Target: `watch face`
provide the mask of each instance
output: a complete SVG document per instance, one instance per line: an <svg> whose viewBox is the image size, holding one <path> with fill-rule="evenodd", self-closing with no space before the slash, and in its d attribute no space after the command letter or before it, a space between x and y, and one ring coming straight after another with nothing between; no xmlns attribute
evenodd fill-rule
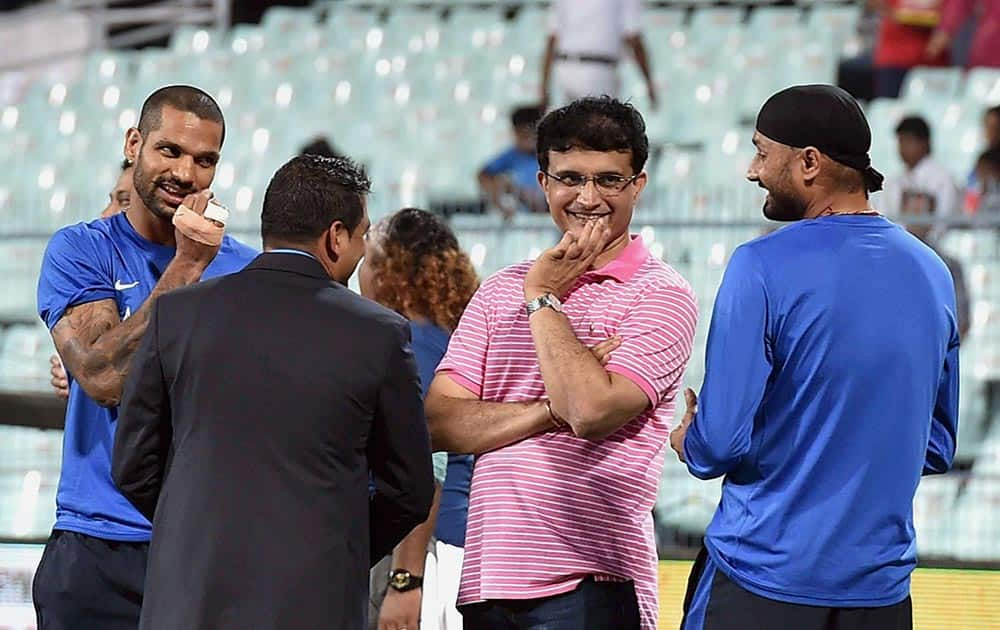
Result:
<svg viewBox="0 0 1000 630"><path fill-rule="evenodd" d="M411 574L407 571L398 571L393 573L391 577L391 581L394 588L399 589L405 588L410 584L411 578Z"/></svg>

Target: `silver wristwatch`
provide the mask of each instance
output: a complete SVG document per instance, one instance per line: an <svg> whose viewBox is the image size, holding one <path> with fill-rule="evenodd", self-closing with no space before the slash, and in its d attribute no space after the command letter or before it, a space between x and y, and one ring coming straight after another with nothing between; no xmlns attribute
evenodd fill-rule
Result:
<svg viewBox="0 0 1000 630"><path fill-rule="evenodd" d="M561 302L556 296L550 293L546 293L526 303L526 311L529 318L534 313L544 308L551 308L555 311L560 313L563 311Z"/></svg>

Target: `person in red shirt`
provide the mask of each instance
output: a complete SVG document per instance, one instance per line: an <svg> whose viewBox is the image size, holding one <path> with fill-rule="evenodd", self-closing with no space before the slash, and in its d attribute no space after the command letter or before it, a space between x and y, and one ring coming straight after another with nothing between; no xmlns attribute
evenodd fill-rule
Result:
<svg viewBox="0 0 1000 630"><path fill-rule="evenodd" d="M940 6L938 0L870 0L871 6L883 16L876 41L874 61L875 71L875 97L894 98L898 96L907 72L913 67L919 65L941 66L950 64L950 56L946 46L929 57L928 46L940 17Z"/></svg>
<svg viewBox="0 0 1000 630"><path fill-rule="evenodd" d="M928 43L926 51L927 58L933 58L948 50L958 32L971 16L975 16L975 27L966 67L1000 67L1000 0L942 0L942 15L940 24Z"/></svg>

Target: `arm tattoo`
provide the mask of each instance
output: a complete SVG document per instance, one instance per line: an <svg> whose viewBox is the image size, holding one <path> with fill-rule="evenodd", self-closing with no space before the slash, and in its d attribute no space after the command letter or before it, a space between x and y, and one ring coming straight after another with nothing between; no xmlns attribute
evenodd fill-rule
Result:
<svg viewBox="0 0 1000 630"><path fill-rule="evenodd" d="M111 407L119 404L130 361L147 327L156 297L175 288L191 284L200 278L202 270L171 263L150 295L138 310L125 320L120 322L116 301L109 299L69 307L51 331L53 340L67 370L90 397L102 406Z"/></svg>

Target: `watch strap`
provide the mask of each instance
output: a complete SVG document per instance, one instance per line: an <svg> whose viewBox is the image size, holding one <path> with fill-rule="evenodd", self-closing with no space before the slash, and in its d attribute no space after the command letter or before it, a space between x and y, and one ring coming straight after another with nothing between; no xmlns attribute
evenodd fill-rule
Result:
<svg viewBox="0 0 1000 630"><path fill-rule="evenodd" d="M557 312L561 312L561 304L558 299L550 293L546 293L527 302L525 305L526 312L529 317L543 308L551 308Z"/></svg>

